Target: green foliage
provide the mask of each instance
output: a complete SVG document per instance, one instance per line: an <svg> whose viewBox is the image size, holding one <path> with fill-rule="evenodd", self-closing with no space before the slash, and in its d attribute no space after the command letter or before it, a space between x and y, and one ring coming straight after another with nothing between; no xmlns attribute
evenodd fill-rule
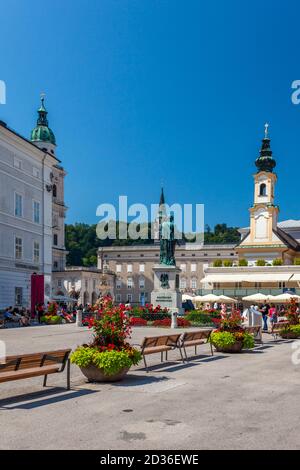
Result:
<svg viewBox="0 0 300 470"><path fill-rule="evenodd" d="M300 265L300 258L295 258L294 261L294 265Z"/></svg>
<svg viewBox="0 0 300 470"><path fill-rule="evenodd" d="M262 259L258 259L256 262L256 266L266 266L266 260Z"/></svg>
<svg viewBox="0 0 300 470"><path fill-rule="evenodd" d="M227 224L223 223L221 224L217 224L214 228L214 233L207 224L205 232L204 237L205 244L215 244L238 243L240 240L240 234L236 227L227 227Z"/></svg>
<svg viewBox="0 0 300 470"><path fill-rule="evenodd" d="M52 324L61 324L63 320L62 319L60 316L56 315L46 315L41 317L41 323Z"/></svg>
<svg viewBox="0 0 300 470"><path fill-rule="evenodd" d="M223 266L226 267L232 267L233 263L232 260L224 260L223 262Z"/></svg>
<svg viewBox="0 0 300 470"><path fill-rule="evenodd" d="M93 359L94 355L99 353L99 351L95 348L87 347L81 346L83 347L79 347L71 354L70 359L72 363L74 363L80 367L86 367L93 363Z"/></svg>
<svg viewBox="0 0 300 470"><path fill-rule="evenodd" d="M105 375L113 375L125 368L129 368L133 364L137 364L141 359L141 354L138 350L134 349L129 355L127 351L108 350L101 352L96 348L86 347L83 346L76 349L71 356L71 362L74 363L80 367L87 367L92 364L96 366L97 368L102 369Z"/></svg>
<svg viewBox="0 0 300 470"><path fill-rule="evenodd" d="M272 262L273 266L281 266L283 263L282 259L278 258L276 260L275 258Z"/></svg>
<svg viewBox="0 0 300 470"><path fill-rule="evenodd" d="M214 259L213 266L214 267L222 267L223 263L222 260L218 259L216 259L215 261Z"/></svg>
<svg viewBox="0 0 300 470"><path fill-rule="evenodd" d="M193 323L198 324L206 325L207 324L213 324L213 318L219 318L220 316L219 312L215 312L209 313L211 312L197 311L190 311L189 313L185 315L185 319Z"/></svg>
<svg viewBox="0 0 300 470"><path fill-rule="evenodd" d="M249 349L254 348L255 344L254 336L248 333L244 333L243 344L243 348L245 349Z"/></svg>
<svg viewBox="0 0 300 470"><path fill-rule="evenodd" d="M218 332L213 332L210 337L210 341L216 346L220 348L224 348L229 347L234 345L236 341L235 335L227 331L220 331Z"/></svg>
<svg viewBox="0 0 300 470"><path fill-rule="evenodd" d="M90 225L82 223L68 224L65 225L65 232L66 248L68 252L67 259L67 264L77 266L97 266L97 251L99 247L136 245L145 244L153 244L153 239L151 239L151 224L143 224L139 227L141 234L147 234L149 238L133 240L129 238L125 240L118 238L120 222L116 221L116 239L109 239L101 240L97 237L96 230L96 224ZM204 239L206 244L238 243L240 239L240 235L237 228L229 227L225 224L217 224L213 232L207 225Z"/></svg>
<svg viewBox="0 0 300 470"><path fill-rule="evenodd" d="M290 327L290 331L292 331L294 333L298 334L300 337L300 324L296 325L291 325Z"/></svg>
<svg viewBox="0 0 300 470"><path fill-rule="evenodd" d="M240 267L247 266L248 266L248 261L245 259L240 259L238 264L239 264Z"/></svg>

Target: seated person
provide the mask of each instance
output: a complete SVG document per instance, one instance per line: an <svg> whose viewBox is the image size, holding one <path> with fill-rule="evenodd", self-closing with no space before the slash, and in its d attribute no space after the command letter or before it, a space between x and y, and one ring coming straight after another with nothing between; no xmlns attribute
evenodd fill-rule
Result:
<svg viewBox="0 0 300 470"><path fill-rule="evenodd" d="M20 326L29 326L30 324L30 315L29 311L25 311L27 310L21 312L21 317L19 321L20 322Z"/></svg>
<svg viewBox="0 0 300 470"><path fill-rule="evenodd" d="M12 307L10 307L6 309L4 313L4 319L8 321L14 321L14 319L12 311Z"/></svg>

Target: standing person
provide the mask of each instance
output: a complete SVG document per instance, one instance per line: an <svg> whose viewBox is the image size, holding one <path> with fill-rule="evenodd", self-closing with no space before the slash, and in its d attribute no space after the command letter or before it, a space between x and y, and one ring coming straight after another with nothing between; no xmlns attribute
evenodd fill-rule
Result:
<svg viewBox="0 0 300 470"><path fill-rule="evenodd" d="M261 306L260 310L262 314L263 324L263 331L267 332L268 330L268 315L270 307L266 300L262 306Z"/></svg>
<svg viewBox="0 0 300 470"><path fill-rule="evenodd" d="M38 323L40 324L41 323L41 319L44 315L44 308L42 303L40 303L37 308Z"/></svg>
<svg viewBox="0 0 300 470"><path fill-rule="evenodd" d="M278 320L278 317L277 310L274 304L271 304L271 306L269 310L269 314L270 322L273 329L274 322L275 324Z"/></svg>

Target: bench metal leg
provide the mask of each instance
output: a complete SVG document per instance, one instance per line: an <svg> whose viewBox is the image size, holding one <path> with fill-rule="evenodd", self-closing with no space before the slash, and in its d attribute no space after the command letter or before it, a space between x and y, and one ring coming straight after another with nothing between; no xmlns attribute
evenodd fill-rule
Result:
<svg viewBox="0 0 300 470"><path fill-rule="evenodd" d="M182 361L184 364L184 357L182 352L182 348L180 346L179 349ZM186 355L186 350L185 353Z"/></svg>
<svg viewBox="0 0 300 470"><path fill-rule="evenodd" d="M214 355L213 346L211 342L210 343L211 353L212 357Z"/></svg>
<svg viewBox="0 0 300 470"><path fill-rule="evenodd" d="M146 371L147 372L149 372L145 357L145 355L143 355L143 359Z"/></svg>
<svg viewBox="0 0 300 470"><path fill-rule="evenodd" d="M197 346L195 344L195 355L197 355Z"/></svg>
<svg viewBox="0 0 300 470"><path fill-rule="evenodd" d="M187 354L185 346L183 346L185 356L186 362L188 359ZM181 352L181 355L184 363L184 359L182 353L181 348L179 348Z"/></svg>
<svg viewBox="0 0 300 470"><path fill-rule="evenodd" d="M163 362L163 352L161 352L161 362Z"/></svg>
<svg viewBox="0 0 300 470"><path fill-rule="evenodd" d="M70 390L70 361L68 358L67 365L67 390Z"/></svg>
<svg viewBox="0 0 300 470"><path fill-rule="evenodd" d="M167 362L168 358L168 351L166 351L166 356L165 357Z"/></svg>
<svg viewBox="0 0 300 470"><path fill-rule="evenodd" d="M45 375L44 378L43 383L43 387L46 387L47 381L47 375Z"/></svg>

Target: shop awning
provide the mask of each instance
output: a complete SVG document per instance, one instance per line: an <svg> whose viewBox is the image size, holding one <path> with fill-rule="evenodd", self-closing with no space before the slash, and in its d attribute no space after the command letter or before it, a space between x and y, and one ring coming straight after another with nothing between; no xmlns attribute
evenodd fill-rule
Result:
<svg viewBox="0 0 300 470"><path fill-rule="evenodd" d="M286 282L290 280L300 280L300 274L284 273L259 273L223 273L207 274L207 276L201 280L201 283L233 283L240 282L257 283ZM295 278L296 275L299 278Z"/></svg>
<svg viewBox="0 0 300 470"><path fill-rule="evenodd" d="M294 274L290 273L253 273L247 275L245 280L243 281L251 283L260 282L286 282L290 280Z"/></svg>
<svg viewBox="0 0 300 470"><path fill-rule="evenodd" d="M231 283L240 282L244 281L247 276L248 275L240 274L235 274L229 273L227 274L224 273L220 274L209 274L204 278L200 281L203 283Z"/></svg>

